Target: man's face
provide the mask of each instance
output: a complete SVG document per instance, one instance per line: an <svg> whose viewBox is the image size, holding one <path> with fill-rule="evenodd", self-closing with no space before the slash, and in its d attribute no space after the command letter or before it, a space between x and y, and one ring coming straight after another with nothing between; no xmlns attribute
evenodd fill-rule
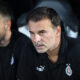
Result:
<svg viewBox="0 0 80 80"><path fill-rule="evenodd" d="M36 49L38 53L42 53L46 52L51 51L57 48L59 43L60 36L61 32L60 29L61 31L60 27L54 28L50 20L48 19L44 19L36 22L30 20L28 25L29 27L30 34L31 38L32 41L34 46Z"/></svg>
<svg viewBox="0 0 80 80"><path fill-rule="evenodd" d="M6 33L6 25L3 17L0 15L0 44L2 40L4 40Z"/></svg>

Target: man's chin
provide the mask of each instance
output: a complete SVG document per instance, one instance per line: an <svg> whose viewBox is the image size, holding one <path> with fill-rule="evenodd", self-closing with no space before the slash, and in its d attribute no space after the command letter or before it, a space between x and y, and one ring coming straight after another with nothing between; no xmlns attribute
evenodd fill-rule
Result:
<svg viewBox="0 0 80 80"><path fill-rule="evenodd" d="M45 53L47 51L43 50L37 50L37 49L35 50L39 53Z"/></svg>

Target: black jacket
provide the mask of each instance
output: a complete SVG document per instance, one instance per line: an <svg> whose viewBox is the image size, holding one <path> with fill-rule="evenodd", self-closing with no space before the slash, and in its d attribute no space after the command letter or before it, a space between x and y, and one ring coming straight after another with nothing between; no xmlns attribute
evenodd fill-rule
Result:
<svg viewBox="0 0 80 80"><path fill-rule="evenodd" d="M28 48L26 48L27 45L30 41L31 40L27 38L27 37L20 33L15 31L13 31L12 34L10 42L8 46L4 47L0 47L0 80L17 80L17 70L20 58L20 55L23 54L24 50Z"/></svg>
<svg viewBox="0 0 80 80"><path fill-rule="evenodd" d="M60 48L58 61L56 63L52 63L48 58L47 54L46 53L40 54L38 54L35 50L33 46L29 45L28 47L27 54L23 54L21 60L20 64L19 65L18 78L21 80L80 80L80 39L75 39L69 38L65 36L62 36L61 42L61 46Z"/></svg>

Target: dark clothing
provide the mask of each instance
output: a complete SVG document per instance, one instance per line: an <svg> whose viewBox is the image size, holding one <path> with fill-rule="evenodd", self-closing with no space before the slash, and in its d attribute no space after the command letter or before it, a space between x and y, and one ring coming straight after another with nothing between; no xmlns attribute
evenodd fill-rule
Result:
<svg viewBox="0 0 80 80"><path fill-rule="evenodd" d="M48 58L48 55L46 53L42 53L42 54L37 53L33 47L34 46L29 45L31 46L28 46L28 51L27 49L28 53L27 51L28 54L24 54L24 55L20 57L22 57L21 62L19 65L19 66L18 70L19 68L18 78L21 80L80 80L80 39L74 39L68 38L63 36L61 40L62 42L61 41L61 46L60 48L58 61L56 63L52 63Z"/></svg>
<svg viewBox="0 0 80 80"><path fill-rule="evenodd" d="M11 38L10 43L8 46L4 47L0 47L0 80L17 80L17 77L16 79L17 76L16 77L17 71L18 64L19 62L19 58L22 53L23 55L24 50L25 50L27 45L30 41L30 39L29 39L25 36L22 34L18 32L13 31L12 34Z"/></svg>

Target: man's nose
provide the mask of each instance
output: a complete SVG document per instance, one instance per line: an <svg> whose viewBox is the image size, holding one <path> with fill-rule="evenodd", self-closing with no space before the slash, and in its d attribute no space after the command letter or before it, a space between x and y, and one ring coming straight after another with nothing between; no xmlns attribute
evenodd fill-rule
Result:
<svg viewBox="0 0 80 80"><path fill-rule="evenodd" d="M34 42L39 42L41 40L41 36L37 34L34 36Z"/></svg>

